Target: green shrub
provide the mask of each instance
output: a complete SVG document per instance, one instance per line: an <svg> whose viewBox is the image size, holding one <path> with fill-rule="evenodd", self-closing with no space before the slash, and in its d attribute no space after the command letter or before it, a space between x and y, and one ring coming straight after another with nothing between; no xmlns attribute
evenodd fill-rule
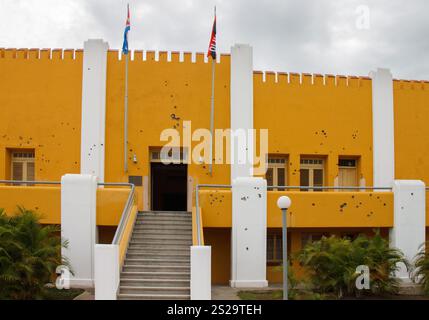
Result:
<svg viewBox="0 0 429 320"><path fill-rule="evenodd" d="M396 293L398 289L398 281L394 275L398 268L398 263L404 263L408 268L408 263L400 251L389 247L388 241L382 238L378 230L372 238L365 235L360 235L353 241L346 238L324 237L319 241L307 244L298 255L298 260L308 273L309 277L310 283L314 290L326 294L333 293L339 298L353 295L358 296L363 293L370 294L370 293L379 295ZM355 268L360 265L367 265L370 271L370 289L363 291L357 289L355 283L358 275Z"/></svg>
<svg viewBox="0 0 429 320"><path fill-rule="evenodd" d="M0 299L39 299L43 298L43 294L44 286L52 280L57 266L62 265L68 265L68 263L61 258L61 246L66 247L67 243L62 243L58 234L61 229L57 226L42 226L39 222L39 215L29 210L19 207L17 213L13 216L8 217L2 209L0 212Z"/></svg>
<svg viewBox="0 0 429 320"><path fill-rule="evenodd" d="M422 245L415 259L414 264L415 268L412 273L412 277L414 281L422 286L423 292L427 295L429 295L429 252L425 249L429 247L429 242Z"/></svg>

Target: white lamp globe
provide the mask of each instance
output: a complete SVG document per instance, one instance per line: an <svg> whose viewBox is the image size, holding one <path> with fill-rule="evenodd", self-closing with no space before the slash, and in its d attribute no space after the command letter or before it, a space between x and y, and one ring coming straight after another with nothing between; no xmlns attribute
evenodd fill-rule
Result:
<svg viewBox="0 0 429 320"><path fill-rule="evenodd" d="M282 196L278 198L277 202L277 206L281 209L288 209L291 205L291 199L287 196Z"/></svg>

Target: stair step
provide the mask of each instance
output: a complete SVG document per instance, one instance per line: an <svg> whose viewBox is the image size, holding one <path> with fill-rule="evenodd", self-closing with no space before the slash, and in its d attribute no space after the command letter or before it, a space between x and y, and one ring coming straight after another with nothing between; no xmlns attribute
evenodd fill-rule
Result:
<svg viewBox="0 0 429 320"><path fill-rule="evenodd" d="M192 226L191 224L177 225L171 226L171 224L151 224L147 223L145 224L139 224L135 225L134 230L140 231L141 230L152 230L156 231L160 230L165 231L169 230L182 231L192 231Z"/></svg>
<svg viewBox="0 0 429 320"><path fill-rule="evenodd" d="M190 295L176 295L156 294L157 295L149 294L118 294L118 299L121 300L188 300L190 299Z"/></svg>
<svg viewBox="0 0 429 320"><path fill-rule="evenodd" d="M186 280L190 281L190 272L158 272L160 271L155 272L127 271L123 271L120 276L121 280L124 279L143 279L166 280Z"/></svg>
<svg viewBox="0 0 429 320"><path fill-rule="evenodd" d="M192 214L187 212L143 212L138 214L138 217L145 216L191 216L192 218Z"/></svg>
<svg viewBox="0 0 429 320"><path fill-rule="evenodd" d="M157 252L153 253L149 253L146 251L139 251L135 253L134 252L128 252L126 256L127 259L158 259L162 260L163 259L180 260L184 260L189 261L190 259L189 253L182 254L178 254L178 253L172 250L171 253L163 253Z"/></svg>
<svg viewBox="0 0 429 320"><path fill-rule="evenodd" d="M170 295L175 294L184 295L188 295L190 294L190 290L189 286L187 287L148 287L144 286L140 287L134 286L120 286L119 290L119 294L168 294Z"/></svg>
<svg viewBox="0 0 429 320"><path fill-rule="evenodd" d="M166 225L170 227L174 226L175 228L176 226L191 227L192 225L192 221L172 221L174 222L167 220L153 220L146 219L142 220L137 220L135 224L135 226L147 226L145 225L152 226L166 226Z"/></svg>
<svg viewBox="0 0 429 320"><path fill-rule="evenodd" d="M157 235L161 234L168 235L168 234L173 235L187 235L191 236L192 234L192 230L190 229L155 229L148 227L150 228L138 229L134 229L133 234L136 235Z"/></svg>
<svg viewBox="0 0 429 320"><path fill-rule="evenodd" d="M178 245L177 243L173 245L159 244L150 244L145 242L143 243L130 243L128 250L133 250L133 252L138 249L140 253L143 250L148 253L157 252L164 252L166 253L171 251L176 252L176 251L181 253L190 252L190 245L187 244L183 245Z"/></svg>
<svg viewBox="0 0 429 320"><path fill-rule="evenodd" d="M128 271L143 272L189 272L190 270L190 266L186 266L180 265L181 266L173 265L169 266L155 265L130 265L125 262L126 263L123 267L123 271L128 272Z"/></svg>
<svg viewBox="0 0 429 320"><path fill-rule="evenodd" d="M190 246L192 245L192 241L190 238L189 240L185 239L181 240L173 239L146 239L142 240L140 239L136 240L132 239L129 243L133 245L136 244L157 245L161 245L170 246L168 245L175 246Z"/></svg>
<svg viewBox="0 0 429 320"><path fill-rule="evenodd" d="M129 279L121 279L120 284L120 286L125 286L130 287L134 286L141 287L189 287L190 285L190 279L155 279L141 279L131 278Z"/></svg>
<svg viewBox="0 0 429 320"><path fill-rule="evenodd" d="M180 260L160 259L131 259L127 258L125 261L125 265L148 266L156 265L161 266L190 266L190 260Z"/></svg>
<svg viewBox="0 0 429 320"><path fill-rule="evenodd" d="M137 239L146 240L192 240L192 235L190 234L153 234L155 233L150 234L146 234L142 233L144 234L133 234L132 236L132 240L139 240Z"/></svg>

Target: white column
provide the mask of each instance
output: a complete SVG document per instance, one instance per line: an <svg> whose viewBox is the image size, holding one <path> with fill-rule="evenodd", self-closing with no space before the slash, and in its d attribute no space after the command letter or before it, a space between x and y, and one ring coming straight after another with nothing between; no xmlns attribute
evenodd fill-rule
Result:
<svg viewBox="0 0 429 320"><path fill-rule="evenodd" d="M108 44L100 39L95 40L89 40L84 43L83 74L82 85L82 104L81 127L81 174L92 174L98 176L102 183L104 179L105 138L105 120L106 98L106 84L107 56Z"/></svg>
<svg viewBox="0 0 429 320"><path fill-rule="evenodd" d="M394 226L390 231L390 241L391 247L399 248L410 262L412 262L421 244L425 243L425 207L426 203L425 196L425 185L422 181L416 180L396 180L393 185L394 199ZM409 279L405 266L401 265L401 269L396 276L404 280Z"/></svg>
<svg viewBox="0 0 429 320"><path fill-rule="evenodd" d="M119 285L120 278L119 261L119 249L118 245L113 245L95 244L94 269L95 298L95 300L117 300L117 292Z"/></svg>
<svg viewBox="0 0 429 320"><path fill-rule="evenodd" d="M373 132L373 185L381 187L392 185L395 176L394 131L394 117L393 94L393 80L392 75L388 69L379 69L375 72L371 72L370 75L372 79L372 98Z"/></svg>
<svg viewBox="0 0 429 320"><path fill-rule="evenodd" d="M65 174L61 180L61 238L68 241L68 248L62 248L62 256L67 258L70 262L72 270L75 273L70 282L71 286L80 287L78 286L93 287L93 253L96 236L96 201L97 179L94 175Z"/></svg>
<svg viewBox="0 0 429 320"><path fill-rule="evenodd" d="M230 283L231 287L264 287L269 286L266 277L266 252L267 220L267 189L266 180L261 178L238 178L233 181L232 188L232 226L231 249L231 278Z"/></svg>
<svg viewBox="0 0 429 320"><path fill-rule="evenodd" d="M191 300L211 300L211 246L191 246Z"/></svg>
<svg viewBox="0 0 429 320"><path fill-rule="evenodd" d="M231 49L231 87L230 91L231 101L230 108L232 137L231 135L231 181L238 177L248 177L253 176L253 158L247 156L248 152L252 152L253 157L253 136L247 137L248 129L253 129L253 58L252 47L248 45L236 44ZM234 133L238 134L244 134L245 140L243 143L239 143L238 138L234 138Z"/></svg>

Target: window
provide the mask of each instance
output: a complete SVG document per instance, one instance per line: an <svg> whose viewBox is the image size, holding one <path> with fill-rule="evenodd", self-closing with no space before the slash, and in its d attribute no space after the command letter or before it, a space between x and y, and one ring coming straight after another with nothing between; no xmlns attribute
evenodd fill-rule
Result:
<svg viewBox="0 0 429 320"><path fill-rule="evenodd" d="M281 264L282 260L282 235L281 231L278 231L268 230L267 235L267 263L270 265L277 265Z"/></svg>
<svg viewBox="0 0 429 320"><path fill-rule="evenodd" d="M160 149L151 150L150 153L150 161L153 162L157 162L178 163L187 163L187 151L181 148L170 148L165 156ZM164 158L161 157L164 156Z"/></svg>
<svg viewBox="0 0 429 320"><path fill-rule="evenodd" d="M282 186L286 185L286 167L287 161L285 157L270 157L269 155L268 160L268 166L266 174L267 185L270 186Z"/></svg>
<svg viewBox="0 0 429 320"><path fill-rule="evenodd" d="M338 162L339 169L338 180L338 185L342 187L353 186L358 186L357 165L357 159L344 158L340 158Z"/></svg>
<svg viewBox="0 0 429 320"><path fill-rule="evenodd" d="M301 236L301 244L303 249L308 243L319 241L323 238L321 237L329 237L329 234L325 233L303 233Z"/></svg>
<svg viewBox="0 0 429 320"><path fill-rule="evenodd" d="M12 152L11 163L11 174L12 180L21 181L35 181L35 170L34 155L34 151L21 151L17 150Z"/></svg>
<svg viewBox="0 0 429 320"><path fill-rule="evenodd" d="M300 162L300 186L316 187L320 187L324 185L324 160L320 159L302 158ZM304 191L313 190L311 187L307 189L301 189ZM319 189L313 189L316 191L322 191Z"/></svg>

